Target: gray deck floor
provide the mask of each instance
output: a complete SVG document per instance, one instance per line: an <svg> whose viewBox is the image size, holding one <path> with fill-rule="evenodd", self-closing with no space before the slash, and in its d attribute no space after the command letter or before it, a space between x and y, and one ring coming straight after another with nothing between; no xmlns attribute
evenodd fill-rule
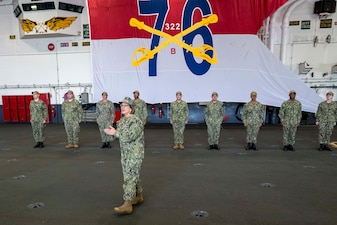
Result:
<svg viewBox="0 0 337 225"><path fill-rule="evenodd" d="M145 130L146 152L141 173L145 202L135 207L132 215L118 216L113 211L113 207L122 204L122 174L120 160L119 142L112 142L112 149L100 149L101 145L97 125L93 123L81 124L80 148L68 150L64 148L67 138L62 124L49 124L46 129L46 147L42 149L35 149L30 124L0 124L0 225L7 225L132 225L204 225L208 224L237 225L337 225L337 151L329 152L318 152L317 127L310 125L304 125L299 128L294 152L285 152L281 150L282 131L279 125L262 126L259 136L259 151L245 151L245 131L242 125L224 124L221 136L220 151L207 151L207 133L204 125L196 125L188 126L185 132L185 140L186 150L172 150L173 134L169 125L147 125ZM331 139L337 141L337 131Z"/></svg>

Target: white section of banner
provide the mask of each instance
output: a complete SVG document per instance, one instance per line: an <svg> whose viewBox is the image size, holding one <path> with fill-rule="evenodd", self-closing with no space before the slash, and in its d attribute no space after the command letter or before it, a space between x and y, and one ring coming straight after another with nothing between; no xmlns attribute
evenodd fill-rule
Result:
<svg viewBox="0 0 337 225"><path fill-rule="evenodd" d="M189 69L185 61L182 48L174 43L168 45L158 53L157 62L157 76L149 76L149 63L146 61L135 67L131 65L133 52L140 47L150 48L150 40L144 39L92 40L94 102L101 100L101 93L106 90L109 94L109 99L115 102L119 102L126 96L132 97L133 90L140 90L140 97L148 103L162 103L174 101L176 92L180 90L183 94L183 99L188 102L201 102L210 101L212 91L218 92L220 101L229 102L250 102L250 92L257 91L257 100L263 104L278 107L289 98L288 94L290 90L295 90L297 94L296 99L302 102L302 110L308 112L316 112L317 106L323 99L318 95L294 74L285 67L263 44L255 35L213 35L213 45L217 53L218 64L213 64L205 75L195 75ZM201 38L196 37L192 46L203 44ZM195 57L196 62L202 62L199 58Z"/></svg>

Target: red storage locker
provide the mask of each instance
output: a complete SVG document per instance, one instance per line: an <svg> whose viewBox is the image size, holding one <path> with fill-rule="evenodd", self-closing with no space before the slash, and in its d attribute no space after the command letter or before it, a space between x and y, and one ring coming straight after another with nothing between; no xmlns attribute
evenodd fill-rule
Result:
<svg viewBox="0 0 337 225"><path fill-rule="evenodd" d="M10 122L19 122L18 110L17 97L18 96L9 96L9 100L10 112Z"/></svg>
<svg viewBox="0 0 337 225"><path fill-rule="evenodd" d="M3 104L3 112L4 122L30 122L30 106L29 108L30 103L33 99L32 95L20 95L18 96L2 96ZM46 103L48 114L47 122L49 123L52 119L51 111L50 98L50 93L40 93L40 99Z"/></svg>
<svg viewBox="0 0 337 225"><path fill-rule="evenodd" d="M46 122L49 123L52 121L51 105L50 100L50 93L40 93L40 99L45 102L45 103L47 107L48 114L48 118Z"/></svg>
<svg viewBox="0 0 337 225"><path fill-rule="evenodd" d="M18 116L19 122L28 122L27 120L26 107L25 100L25 96L17 96L17 100Z"/></svg>
<svg viewBox="0 0 337 225"><path fill-rule="evenodd" d="M2 96L3 108L2 106L3 110L3 118L4 122L10 122L11 120L10 106L9 101L9 96Z"/></svg>
<svg viewBox="0 0 337 225"><path fill-rule="evenodd" d="M33 97L30 95L26 96L25 97L26 113L27 122L30 122L30 106L29 108L31 100L33 100Z"/></svg>

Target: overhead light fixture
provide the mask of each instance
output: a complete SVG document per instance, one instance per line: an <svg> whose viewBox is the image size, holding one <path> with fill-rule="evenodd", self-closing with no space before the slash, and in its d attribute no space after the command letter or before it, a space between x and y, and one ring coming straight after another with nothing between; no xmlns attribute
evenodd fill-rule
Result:
<svg viewBox="0 0 337 225"><path fill-rule="evenodd" d="M16 17L19 17L22 12L21 7L20 9L19 4L14 10L13 12Z"/></svg>
<svg viewBox="0 0 337 225"><path fill-rule="evenodd" d="M46 10L55 9L55 5L54 2L45 2L41 3L37 3L27 4L22 4L23 11L29 11Z"/></svg>
<svg viewBox="0 0 337 225"><path fill-rule="evenodd" d="M62 10L73 12L80 13L82 13L84 7L82 6L72 4L61 2L59 2L59 9Z"/></svg>

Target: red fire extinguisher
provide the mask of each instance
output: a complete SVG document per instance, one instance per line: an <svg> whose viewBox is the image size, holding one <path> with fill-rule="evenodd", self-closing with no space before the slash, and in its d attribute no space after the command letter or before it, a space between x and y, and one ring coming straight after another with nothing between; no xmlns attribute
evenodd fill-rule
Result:
<svg viewBox="0 0 337 225"><path fill-rule="evenodd" d="M156 110L155 104L154 106L152 103L151 108L151 113L154 114L155 114Z"/></svg>
<svg viewBox="0 0 337 225"><path fill-rule="evenodd" d="M56 115L56 110L54 105L52 106L51 107L51 111L52 117L55 117Z"/></svg>
<svg viewBox="0 0 337 225"><path fill-rule="evenodd" d="M159 110L159 118L162 118L163 114L162 105L162 103L160 103Z"/></svg>

